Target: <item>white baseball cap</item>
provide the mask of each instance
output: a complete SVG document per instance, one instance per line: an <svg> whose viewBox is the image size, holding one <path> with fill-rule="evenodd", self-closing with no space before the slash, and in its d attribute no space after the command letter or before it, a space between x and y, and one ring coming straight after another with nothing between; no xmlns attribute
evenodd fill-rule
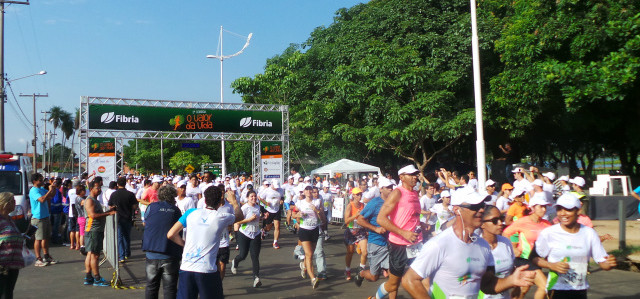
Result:
<svg viewBox="0 0 640 299"><path fill-rule="evenodd" d="M526 192L523 188L520 187L514 188L508 199L512 199L512 200L519 196L524 195Z"/></svg>
<svg viewBox="0 0 640 299"><path fill-rule="evenodd" d="M520 167L517 167L513 169L512 172L513 173L523 173L525 172L524 168Z"/></svg>
<svg viewBox="0 0 640 299"><path fill-rule="evenodd" d="M419 170L415 168L415 166L411 164L412 165L408 165L402 168L398 171L398 175L407 174L414 174L419 173Z"/></svg>
<svg viewBox="0 0 640 299"><path fill-rule="evenodd" d="M567 209L581 208L581 203L579 199L577 197L570 193L566 193L559 197L556 203L557 206L561 206Z"/></svg>
<svg viewBox="0 0 640 299"><path fill-rule="evenodd" d="M184 186L188 185L187 184L187 181L186 180L182 180L177 182L177 186L178 188Z"/></svg>
<svg viewBox="0 0 640 299"><path fill-rule="evenodd" d="M264 180L263 183L263 185L270 185L270 184L269 180Z"/></svg>
<svg viewBox="0 0 640 299"><path fill-rule="evenodd" d="M557 179L560 181L564 181L568 182L570 181L569 176L561 176Z"/></svg>
<svg viewBox="0 0 640 299"><path fill-rule="evenodd" d="M583 188L586 183L583 177L578 176L568 181L571 182L569 183L575 184Z"/></svg>
<svg viewBox="0 0 640 299"><path fill-rule="evenodd" d="M529 204L529 206L534 207L532 206L538 205L542 205L547 206L552 205L546 199L546 198L543 193L537 193L530 199Z"/></svg>
<svg viewBox="0 0 640 299"><path fill-rule="evenodd" d="M537 179L533 181L532 184L533 185L537 186L542 187L544 183L543 182L542 180L538 179Z"/></svg>
<svg viewBox="0 0 640 299"><path fill-rule="evenodd" d="M383 187L388 187L396 185L391 181L388 179L384 177L380 177L378 180L378 186L382 188Z"/></svg>
<svg viewBox="0 0 640 299"><path fill-rule="evenodd" d="M152 183L160 183L164 181L164 178L163 177L159 175L155 175L152 180Z"/></svg>
<svg viewBox="0 0 640 299"><path fill-rule="evenodd" d="M440 195L441 199L443 197L451 197L451 195L449 191L447 190L445 190L441 192Z"/></svg>
<svg viewBox="0 0 640 299"><path fill-rule="evenodd" d="M485 187L491 186L494 185L495 187L496 183L496 182L490 179L488 179L485 183Z"/></svg>
<svg viewBox="0 0 640 299"><path fill-rule="evenodd" d="M311 178L308 176L307 175L304 179L304 181L311 181Z"/></svg>
<svg viewBox="0 0 640 299"><path fill-rule="evenodd" d="M451 201L451 205L460 205L464 203L471 204L477 204L485 201L486 198L491 196L489 195L484 196L470 188L463 188L453 192Z"/></svg>
<svg viewBox="0 0 640 299"><path fill-rule="evenodd" d="M554 173L552 172L547 172L543 174L541 175L545 177L546 177L550 180L553 181L555 178L556 177Z"/></svg>

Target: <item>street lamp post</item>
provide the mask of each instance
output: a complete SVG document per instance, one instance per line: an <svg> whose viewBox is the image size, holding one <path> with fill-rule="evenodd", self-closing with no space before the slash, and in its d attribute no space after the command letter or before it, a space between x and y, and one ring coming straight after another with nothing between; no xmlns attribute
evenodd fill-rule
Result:
<svg viewBox="0 0 640 299"><path fill-rule="evenodd" d="M206 58L218 59L220 62L220 103L223 103L223 60L226 59L231 58L240 54L244 51L249 44L252 36L252 33L249 34L245 44L241 50L234 54L226 56L223 55L223 28L221 25L220 30L219 42L220 44L220 55L207 55ZM221 142L221 150L222 154L221 158L222 162L222 176L226 176L225 142L223 139Z"/></svg>
<svg viewBox="0 0 640 299"><path fill-rule="evenodd" d="M37 169L36 165L37 147L37 137L36 128L37 130L36 124L35 101L36 97L46 97L49 95L40 95L35 93L32 95L25 95L28 96L33 96L33 144L32 142L33 148L33 170ZM44 70L37 73L22 77L10 80L5 79L8 86L10 86L11 82L35 76L44 75L48 73ZM4 103L4 86L2 86L2 93L1 102ZM2 142L4 143L4 132L2 132L2 136L3 140ZM4 115L2 115L2 122L4 122ZM20 96L26 96L21 94L20 94Z"/></svg>
<svg viewBox="0 0 640 299"><path fill-rule="evenodd" d="M473 64L474 86L476 129L477 140L476 143L477 168L478 180L478 186L484 187L486 180L486 168L485 145L483 130L483 117L481 91L479 48L477 29L476 10L476 0L470 0L470 8L472 31L472 52Z"/></svg>

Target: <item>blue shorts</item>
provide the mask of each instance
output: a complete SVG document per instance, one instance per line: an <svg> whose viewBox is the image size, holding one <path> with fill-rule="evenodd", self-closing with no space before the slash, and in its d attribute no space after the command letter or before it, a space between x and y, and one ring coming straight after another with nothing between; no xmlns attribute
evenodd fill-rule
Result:
<svg viewBox="0 0 640 299"><path fill-rule="evenodd" d="M78 222L76 217L69 217L68 216L67 221L68 232L77 232L79 231L79 227Z"/></svg>

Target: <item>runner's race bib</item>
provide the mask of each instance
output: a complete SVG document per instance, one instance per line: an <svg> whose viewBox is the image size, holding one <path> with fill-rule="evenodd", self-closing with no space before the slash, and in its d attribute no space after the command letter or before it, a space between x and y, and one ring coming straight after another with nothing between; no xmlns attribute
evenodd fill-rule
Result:
<svg viewBox="0 0 640 299"><path fill-rule="evenodd" d="M406 246L406 250L407 258L410 259L415 258L421 250L423 243L419 242L414 244Z"/></svg>
<svg viewBox="0 0 640 299"><path fill-rule="evenodd" d="M578 290L586 289L586 280L588 264L584 263L568 262L570 269L564 274L559 274L559 278L560 282L570 285L573 289Z"/></svg>

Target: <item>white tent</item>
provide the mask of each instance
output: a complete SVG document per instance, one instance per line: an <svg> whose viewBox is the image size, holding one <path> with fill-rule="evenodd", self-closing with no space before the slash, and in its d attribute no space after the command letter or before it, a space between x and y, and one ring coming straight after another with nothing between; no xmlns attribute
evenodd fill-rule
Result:
<svg viewBox="0 0 640 299"><path fill-rule="evenodd" d="M335 173L362 173L375 172L381 175L380 168L366 164L354 161L347 159L342 159L337 161L319 168L311 171L311 175L317 174L318 175L328 175L329 177L333 177Z"/></svg>

